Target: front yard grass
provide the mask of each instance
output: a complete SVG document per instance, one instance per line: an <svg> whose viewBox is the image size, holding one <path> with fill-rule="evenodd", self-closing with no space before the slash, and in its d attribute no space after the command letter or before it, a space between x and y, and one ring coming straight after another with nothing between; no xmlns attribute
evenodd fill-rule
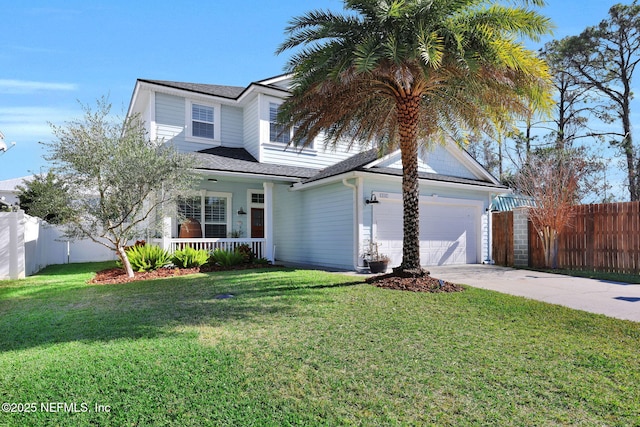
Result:
<svg viewBox="0 0 640 427"><path fill-rule="evenodd" d="M536 425L628 426L640 424L640 323L623 321L474 288L458 293L434 294L393 291L366 285L357 277L315 271L272 269L203 274L119 285L89 285L85 281L106 264L81 264L50 267L38 276L21 281L0 281L0 403L15 403L0 411L0 425L121 426L174 425L178 426L395 425L515 426Z"/></svg>

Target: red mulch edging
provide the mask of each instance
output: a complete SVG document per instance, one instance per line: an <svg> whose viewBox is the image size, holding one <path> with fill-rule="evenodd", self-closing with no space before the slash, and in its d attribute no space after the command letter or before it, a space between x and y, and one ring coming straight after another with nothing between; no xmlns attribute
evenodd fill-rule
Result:
<svg viewBox="0 0 640 427"><path fill-rule="evenodd" d="M395 273L391 273L367 278L366 282L378 287L395 290L401 290L415 292L428 292L433 293L456 292L464 291L464 287L460 285L434 278L427 274L422 276L410 277L399 275Z"/></svg>

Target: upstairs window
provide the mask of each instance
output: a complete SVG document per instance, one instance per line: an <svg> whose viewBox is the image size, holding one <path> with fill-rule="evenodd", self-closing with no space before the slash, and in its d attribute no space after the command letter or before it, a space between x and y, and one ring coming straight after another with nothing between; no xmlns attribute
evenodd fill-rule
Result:
<svg viewBox="0 0 640 427"><path fill-rule="evenodd" d="M279 105L274 103L269 103L270 130L270 142L276 142L285 144L289 144L291 139L291 130L277 123L277 117L279 109Z"/></svg>
<svg viewBox="0 0 640 427"><path fill-rule="evenodd" d="M194 103L191 110L192 132L192 136L195 137L210 139L214 139L214 107L206 106Z"/></svg>

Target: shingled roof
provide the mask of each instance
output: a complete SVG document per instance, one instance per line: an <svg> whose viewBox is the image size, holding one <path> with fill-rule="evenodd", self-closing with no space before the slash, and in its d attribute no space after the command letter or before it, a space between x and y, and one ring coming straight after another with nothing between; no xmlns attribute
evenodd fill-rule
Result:
<svg viewBox="0 0 640 427"><path fill-rule="evenodd" d="M308 179L319 172L315 169L282 165L260 163L248 152L242 148L216 147L199 151L195 153L197 160L199 169L215 171L246 173L282 177L289 177L296 180Z"/></svg>
<svg viewBox="0 0 640 427"><path fill-rule="evenodd" d="M359 153L320 171L312 177L303 182L307 183L353 171L363 170L364 167L378 158L378 149L371 149L366 151Z"/></svg>
<svg viewBox="0 0 640 427"><path fill-rule="evenodd" d="M253 174L269 176L286 177L305 184L340 175L345 173L357 171L394 176L402 176L402 169L386 167L366 167L378 158L378 152L376 148L356 154L340 162L321 170L292 166L260 163L248 152L242 148L217 147L199 151L195 153L198 163L198 169L205 170ZM484 180L476 180L432 173L420 172L419 177L426 180L498 188L505 188L503 185Z"/></svg>
<svg viewBox="0 0 640 427"><path fill-rule="evenodd" d="M377 149L372 149L367 151L362 152L322 170L313 176L303 181L303 184L309 183L334 176L349 172L360 171L378 174L397 176L402 176L402 169L386 167L366 167L379 158L379 153ZM486 180L476 180L443 175L439 174L423 172L419 172L419 178L434 181L455 183L473 185L477 185L486 187L505 188L503 185L494 183Z"/></svg>
<svg viewBox="0 0 640 427"><path fill-rule="evenodd" d="M158 80L139 79L139 81L154 84L171 88L184 90L197 93L232 99L237 99L246 88L245 87L217 85L170 81Z"/></svg>

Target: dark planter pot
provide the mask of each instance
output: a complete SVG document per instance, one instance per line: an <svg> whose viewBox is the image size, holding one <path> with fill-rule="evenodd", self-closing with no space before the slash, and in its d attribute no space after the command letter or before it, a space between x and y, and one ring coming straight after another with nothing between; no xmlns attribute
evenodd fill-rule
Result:
<svg viewBox="0 0 640 427"><path fill-rule="evenodd" d="M382 273L386 272L388 263L387 261L371 261L367 264L369 265L370 272L374 274Z"/></svg>

